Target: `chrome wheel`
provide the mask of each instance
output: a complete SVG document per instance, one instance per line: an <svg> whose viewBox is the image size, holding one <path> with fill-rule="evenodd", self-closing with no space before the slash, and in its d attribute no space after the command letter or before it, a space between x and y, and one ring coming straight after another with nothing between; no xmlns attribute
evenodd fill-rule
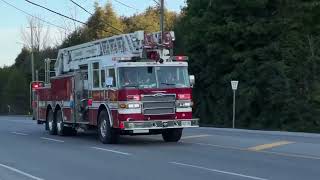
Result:
<svg viewBox="0 0 320 180"><path fill-rule="evenodd" d="M107 124L105 119L101 122L100 127L100 133L103 138L105 138L107 133Z"/></svg>
<svg viewBox="0 0 320 180"><path fill-rule="evenodd" d="M56 113L56 119L57 127L57 131L58 135L63 136L67 135L68 134L68 130L67 127L64 126L63 117L62 111L60 110L59 109Z"/></svg>
<svg viewBox="0 0 320 180"><path fill-rule="evenodd" d="M51 121L49 121L48 125L49 123L49 130L52 131L53 129L53 122Z"/></svg>
<svg viewBox="0 0 320 180"><path fill-rule="evenodd" d="M112 127L110 122L109 119L108 113L104 110L102 111L101 111L99 116L98 123L98 129L97 127L98 136L101 142L105 144L110 144L117 143L119 139L120 133L118 133L118 131Z"/></svg>
<svg viewBox="0 0 320 180"><path fill-rule="evenodd" d="M49 134L54 135L58 134L57 133L57 124L55 119L54 118L53 112L50 110L49 109L47 120L47 125L49 132Z"/></svg>
<svg viewBox="0 0 320 180"><path fill-rule="evenodd" d="M59 121L57 124L58 131L61 132L62 130L62 123Z"/></svg>

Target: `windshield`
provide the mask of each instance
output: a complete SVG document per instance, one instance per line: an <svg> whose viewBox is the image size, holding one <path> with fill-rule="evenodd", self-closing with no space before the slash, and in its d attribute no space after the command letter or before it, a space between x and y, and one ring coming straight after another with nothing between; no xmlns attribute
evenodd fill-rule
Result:
<svg viewBox="0 0 320 180"><path fill-rule="evenodd" d="M151 66L147 67L119 67L119 75L120 87L126 87L147 88L158 88L181 87L189 87L190 85L189 83L187 67L157 66Z"/></svg>
<svg viewBox="0 0 320 180"><path fill-rule="evenodd" d="M155 72L155 68L153 67L121 67L123 68L119 68L119 72L120 86L123 87L129 87L148 88L153 88L157 87L156 77Z"/></svg>

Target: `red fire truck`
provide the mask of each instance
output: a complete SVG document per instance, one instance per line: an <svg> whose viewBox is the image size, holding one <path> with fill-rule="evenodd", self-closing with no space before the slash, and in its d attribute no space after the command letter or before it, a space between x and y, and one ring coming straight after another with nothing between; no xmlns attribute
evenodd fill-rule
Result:
<svg viewBox="0 0 320 180"><path fill-rule="evenodd" d="M174 32L154 33L146 33L142 30L132 33L119 35L62 49L60 49L54 64L54 72L50 69L53 60L45 59L46 75L44 86L36 89L33 106L38 124L44 123L50 135L60 135L75 134L79 128L84 129L96 128L101 143L116 143L121 135L136 135L161 134L165 142L176 142L180 140L183 128L198 127L198 119L192 118L192 87L194 83L194 76L188 74L187 56L173 56Z"/></svg>

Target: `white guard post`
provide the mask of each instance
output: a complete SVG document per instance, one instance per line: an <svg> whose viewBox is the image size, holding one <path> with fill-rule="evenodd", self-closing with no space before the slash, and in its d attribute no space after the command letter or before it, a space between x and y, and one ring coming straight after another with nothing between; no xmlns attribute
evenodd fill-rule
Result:
<svg viewBox="0 0 320 180"><path fill-rule="evenodd" d="M231 81L231 85L233 92L233 115L232 128L235 128L235 94L238 87L238 81Z"/></svg>

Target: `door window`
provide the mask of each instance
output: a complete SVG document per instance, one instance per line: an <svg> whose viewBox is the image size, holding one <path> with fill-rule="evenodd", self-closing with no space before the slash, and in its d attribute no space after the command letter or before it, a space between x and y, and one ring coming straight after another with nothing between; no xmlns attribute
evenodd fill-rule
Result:
<svg viewBox="0 0 320 180"><path fill-rule="evenodd" d="M111 69L107 69L108 74L108 78L112 78L112 87L116 87L116 82L115 69L113 68L109 68Z"/></svg>
<svg viewBox="0 0 320 180"><path fill-rule="evenodd" d="M99 70L99 62L94 62L96 63L92 63L92 80L93 88L99 88L100 86Z"/></svg>

